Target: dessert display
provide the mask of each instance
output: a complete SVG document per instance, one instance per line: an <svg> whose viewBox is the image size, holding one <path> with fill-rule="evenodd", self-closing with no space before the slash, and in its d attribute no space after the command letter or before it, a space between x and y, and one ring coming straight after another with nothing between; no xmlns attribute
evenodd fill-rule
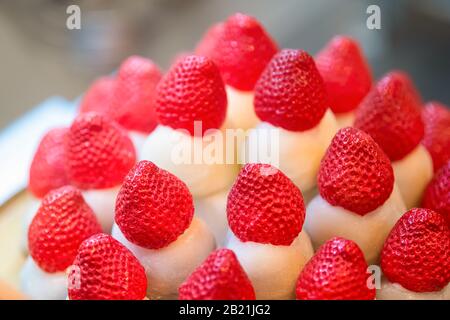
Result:
<svg viewBox="0 0 450 320"><path fill-rule="evenodd" d="M316 64L325 84L329 100L330 108L335 115L340 128L353 125L355 115L354 114L355 110L370 90L372 85L372 78L370 68L359 46L355 40L345 36L335 36L315 57Z"/></svg>
<svg viewBox="0 0 450 320"><path fill-rule="evenodd" d="M414 208L404 214L392 230L384 246L381 257L381 267L385 278L381 288L377 293L377 299L441 299L450 300L450 238L449 225L442 215L429 209Z"/></svg>
<svg viewBox="0 0 450 320"><path fill-rule="evenodd" d="M390 159L393 167L396 181L407 208L418 206L426 186L433 176L433 165L431 155L424 146L420 143L424 136L424 126L421 116L422 104L418 93L407 74L397 71L392 71L379 80L360 105L356 112L355 127L367 132L383 150Z"/></svg>
<svg viewBox="0 0 450 320"><path fill-rule="evenodd" d="M337 129L335 117L329 108L326 88L312 58L307 52L301 50L285 49L275 55L264 70L255 87L255 99L254 104L255 112L262 121L248 137L243 154L248 155L247 162L259 162L261 146L270 145L270 131L276 131L279 136L278 141L272 142L278 145L277 156L279 164L274 164L300 188L308 199L316 186L316 178L321 159L325 151Z"/></svg>
<svg viewBox="0 0 450 320"><path fill-rule="evenodd" d="M226 21L215 24L206 33L195 50L196 54L208 57L216 64L220 71L225 84L228 101L227 124L231 128L248 129L254 127L259 121L253 107L255 85L261 74L270 60L278 51L277 45L261 24L255 18L238 13L229 17Z"/></svg>
<svg viewBox="0 0 450 320"><path fill-rule="evenodd" d="M313 243L316 248L334 236L344 237L355 242L362 250L368 262L375 263L378 258L385 240L390 231L405 210L405 206L395 184L393 170L389 159L381 149L369 135L356 128L348 127L340 130L335 136L322 160L318 176L318 184L319 194L308 204L305 224L305 228L311 237Z"/></svg>
<svg viewBox="0 0 450 320"><path fill-rule="evenodd" d="M151 59L135 55L124 60L114 75L98 77L83 96L70 126L52 129L43 136L29 167L28 193L11 219L0 218L0 258L9 261L0 265L0 276L8 275L7 283L0 282L0 298L91 300L243 300L266 299L331 300L412 299L450 299L450 112L444 104L434 101L425 104L408 73L392 70L376 81L358 40L343 35L334 36L315 56L301 49L280 48L259 20L239 12L212 26L190 53L181 53L164 73ZM23 251L19 244L19 220L22 224ZM9 288L19 278L20 285Z"/></svg>
<svg viewBox="0 0 450 320"><path fill-rule="evenodd" d="M308 234L302 229L305 215L304 201L301 192L288 177L276 168L266 164L247 164L242 169L228 196L227 211L228 220L231 231L227 239L225 246L235 252L242 266L252 281L257 299L288 299L294 297L296 280L300 271L313 254L313 250Z"/></svg>

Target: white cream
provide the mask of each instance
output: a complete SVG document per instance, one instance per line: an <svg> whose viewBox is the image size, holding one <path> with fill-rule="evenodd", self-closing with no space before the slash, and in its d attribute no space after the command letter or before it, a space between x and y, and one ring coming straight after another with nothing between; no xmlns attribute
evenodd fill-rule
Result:
<svg viewBox="0 0 450 320"><path fill-rule="evenodd" d="M215 248L215 242L214 237L203 221L194 217L190 226L179 238L166 247L159 249L148 249L134 244L127 240L118 226L114 224L112 232L112 236L128 248L137 258L145 268L148 281L147 296L151 299L176 299L178 296L178 287L207 257Z"/></svg>
<svg viewBox="0 0 450 320"><path fill-rule="evenodd" d="M136 154L138 158L141 151L146 139L148 135L138 131L137 131L132 130L128 131L129 136L135 148Z"/></svg>
<svg viewBox="0 0 450 320"><path fill-rule="evenodd" d="M392 283L385 278L381 282L381 288L377 290L376 298L379 300L450 300L450 283L440 291L430 292L414 292L407 289L397 283Z"/></svg>
<svg viewBox="0 0 450 320"><path fill-rule="evenodd" d="M115 206L117 195L120 189L120 186L106 189L97 189L85 190L81 192L86 202L91 208L95 214L105 233L110 233L112 226L114 222L115 210Z"/></svg>
<svg viewBox="0 0 450 320"><path fill-rule="evenodd" d="M396 181L407 208L409 209L413 207L419 206L422 198L423 192L433 176L433 165L431 157L429 153L423 145L419 144L414 150L410 152L407 156L400 160L392 162Z"/></svg>
<svg viewBox="0 0 450 320"><path fill-rule="evenodd" d="M266 122L261 122L249 136L246 142L246 146L245 151L240 151L241 162L265 162L248 158L255 154L259 155L262 146L271 145L271 148L275 153L278 146L278 164L271 162L269 163L276 166L284 173L304 192L314 188L321 160L337 130L337 124L334 116L331 110L327 110L323 118L317 126L309 130L301 132L295 132L276 127ZM279 133L279 141L270 141L272 135L257 131L270 131L276 129ZM246 157L245 161L241 158ZM278 142L277 146L273 145Z"/></svg>
<svg viewBox="0 0 450 320"><path fill-rule="evenodd" d="M20 277L20 286L21 290L24 294L32 299L39 300L62 300L66 299L67 293L67 286L68 280L66 273L64 272L49 273L44 271L35 263L33 259L29 256L21 270Z"/></svg>
<svg viewBox="0 0 450 320"><path fill-rule="evenodd" d="M338 129L344 128L347 127L352 127L354 123L355 117L355 113L354 111L350 111L346 113L336 113L335 115L338 127Z"/></svg>
<svg viewBox="0 0 450 320"><path fill-rule="evenodd" d="M362 216L338 206L333 206L319 195L312 200L307 207L304 227L310 236L313 244L316 249L334 236L339 236L353 241L357 243L363 252L368 263L371 264L377 262L386 238L398 219L405 213L406 209L397 187L394 184L394 188L390 196L385 203L373 211Z"/></svg>
<svg viewBox="0 0 450 320"><path fill-rule="evenodd" d="M166 126L159 125L147 139L143 147L141 155L141 160L149 160L156 164L157 166L170 172L185 182L194 197L204 197L226 189L233 183L240 167L235 162L227 165L225 155L229 154L235 155L235 149L234 144L225 142L217 135L212 135L204 137L194 137ZM209 157L211 150L223 151L223 156L218 155L217 160L213 157ZM223 131L217 131L222 137L226 137Z"/></svg>
<svg viewBox="0 0 450 320"><path fill-rule="evenodd" d="M226 247L234 251L237 256L239 261L249 277L253 285L257 299L293 299L295 296L295 290L297 278L304 266L313 255L314 253L308 234L303 230L290 246L277 246L269 244L263 244L252 242L242 242L230 231L227 240Z"/></svg>
<svg viewBox="0 0 450 320"><path fill-rule="evenodd" d="M238 128L246 130L255 127L260 121L256 114L254 110L254 91L242 91L234 88L230 86L226 86L226 90L228 102L227 113L227 121L228 125L227 128Z"/></svg>
<svg viewBox="0 0 450 320"><path fill-rule="evenodd" d="M27 210L23 216L22 224L22 228L21 243L22 250L26 255L28 252L28 230L30 225L40 206L41 202L41 200L37 198L33 197L30 202Z"/></svg>
<svg viewBox="0 0 450 320"><path fill-rule="evenodd" d="M222 247L223 246L228 228L227 214L226 211L228 194L229 190L226 190L207 197L199 198L194 198L195 204L195 212L196 216L205 222L211 231L213 233L218 247Z"/></svg>

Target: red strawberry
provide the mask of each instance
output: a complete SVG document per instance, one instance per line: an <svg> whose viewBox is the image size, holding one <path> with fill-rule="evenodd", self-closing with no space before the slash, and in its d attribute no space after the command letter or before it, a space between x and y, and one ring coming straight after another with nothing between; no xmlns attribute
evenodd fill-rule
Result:
<svg viewBox="0 0 450 320"><path fill-rule="evenodd" d="M70 269L69 280L69 288L68 292L70 300L141 300L145 298L147 285L147 281L144 268L130 251L119 242L110 236L105 234L97 234L84 241L79 248L78 253L74 262L74 268Z"/></svg>
<svg viewBox="0 0 450 320"><path fill-rule="evenodd" d="M442 214L447 220L450 226L450 161L448 161L446 165L445 165L438 171L433 179L429 184L424 194L423 204L422 202L423 207L431 209L437 212Z"/></svg>
<svg viewBox="0 0 450 320"><path fill-rule="evenodd" d="M112 106L114 114L114 119L126 129L149 133L157 126L157 119L155 109L156 91L156 87L162 76L160 69L151 60L137 56L131 56L123 62L119 70L116 82L116 89Z"/></svg>
<svg viewBox="0 0 450 320"><path fill-rule="evenodd" d="M331 109L336 113L345 113L356 109L359 104L369 91L372 84L372 78L370 68L357 42L350 38L345 36L335 36L327 45L324 49L317 54L316 61L317 67L324 81L328 93Z"/></svg>
<svg viewBox="0 0 450 320"><path fill-rule="evenodd" d="M267 243L275 245L290 245L302 230L305 214L304 200L300 191L287 176L272 166L265 164L246 164L242 169L228 196L227 209L228 222L233 233L242 241L251 241L261 243Z"/></svg>
<svg viewBox="0 0 450 320"><path fill-rule="evenodd" d="M65 149L67 161L66 166L71 183L83 189L97 189L113 187L120 184L123 180L125 176L135 163L136 159L134 147L131 141L124 131L114 122L102 115L93 112L79 115L72 124L66 140Z"/></svg>
<svg viewBox="0 0 450 320"><path fill-rule="evenodd" d="M110 114L112 111L112 101L115 89L116 82L114 77L101 77L93 83L85 94L80 104L80 113L92 112L93 111L101 113Z"/></svg>
<svg viewBox="0 0 450 320"><path fill-rule="evenodd" d="M240 13L237 13L230 17L223 23L214 25L206 34L196 49L196 53L200 55L204 55L211 58L218 66L224 79L225 83L240 90L247 91L253 90L256 82L269 61L276 53L278 49L276 44L264 29L262 25L254 18Z"/></svg>
<svg viewBox="0 0 450 320"><path fill-rule="evenodd" d="M274 56L262 74L255 87L255 99L254 104L256 113L261 120L271 123L272 125L293 131L304 131L313 128L319 123L327 109L328 105L326 90L322 79L316 67L313 59L307 52L300 50L285 49Z"/></svg>
<svg viewBox="0 0 450 320"><path fill-rule="evenodd" d="M179 288L179 300L255 300L255 295L253 287L247 275L240 264L234 252L228 249L219 249L210 254L206 260L191 274Z"/></svg>
<svg viewBox="0 0 450 320"><path fill-rule="evenodd" d="M450 230L443 216L429 209L413 208L407 212L401 217L392 230L385 243L381 256L381 267L385 275L390 282L399 284L409 290L416 292L424 292L439 291L449 283L450 279Z"/></svg>
<svg viewBox="0 0 450 320"><path fill-rule="evenodd" d="M49 191L68 184L68 180L65 168L64 145L64 140L67 134L68 130L67 128L57 128L49 131L42 139L35 154L30 167L29 178L29 189L35 196L40 198L47 194Z"/></svg>
<svg viewBox="0 0 450 320"><path fill-rule="evenodd" d="M422 143L427 149L432 157L434 170L436 173L450 158L450 112L445 105L438 102L429 102L422 111L422 117L425 128L425 134Z"/></svg>
<svg viewBox="0 0 450 320"><path fill-rule="evenodd" d="M194 131L194 121L202 121L202 134L209 129L217 129L221 127L226 115L227 101L224 85L219 72L215 64L209 59L204 57L191 55L179 60L168 72L163 78L159 84L157 90L157 94L156 111L160 122L164 125L169 126L175 129L186 129L193 135L198 133Z"/></svg>
<svg viewBox="0 0 450 320"><path fill-rule="evenodd" d="M393 169L387 156L369 135L355 128L349 127L339 130L333 139L321 163L318 178L318 186L320 194L327 202L334 206L340 206L360 215L364 215L374 210L383 204L389 197L393 189L394 181Z"/></svg>
<svg viewBox="0 0 450 320"><path fill-rule="evenodd" d="M375 288L368 288L368 282L369 274L367 271L368 266L361 250L353 241L338 237L334 237L321 246L313 257L306 265L302 271L298 279L296 291L297 299L304 300L373 300L375 297Z"/></svg>
<svg viewBox="0 0 450 320"><path fill-rule="evenodd" d="M421 106L411 88L411 84L403 73L395 72L391 72L382 78L365 98L356 112L355 127L367 132L380 146L392 161L400 160L413 150L420 142L424 134L424 127L421 118L420 112Z"/></svg>
<svg viewBox="0 0 450 320"><path fill-rule="evenodd" d="M30 254L39 267L47 272L54 272L63 271L72 264L77 252L78 248L83 241L94 234L101 232L101 228L92 210L85 202L79 190L71 186L65 186L50 192L45 196L37 213L31 223L28 232L28 242Z"/></svg>
<svg viewBox="0 0 450 320"><path fill-rule="evenodd" d="M194 211L193 199L186 185L174 175L160 168L148 161L140 161L128 174L117 197L115 220L121 231L128 240L140 246L151 249L158 249L166 246L177 239L189 226L192 220Z"/></svg>

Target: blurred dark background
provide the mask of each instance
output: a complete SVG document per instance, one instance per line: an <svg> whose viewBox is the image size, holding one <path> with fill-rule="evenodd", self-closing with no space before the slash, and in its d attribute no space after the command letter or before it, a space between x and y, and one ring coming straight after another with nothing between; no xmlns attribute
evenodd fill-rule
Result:
<svg viewBox="0 0 450 320"><path fill-rule="evenodd" d="M359 40L370 62L376 78L392 68L404 69L412 75L425 100L436 99L450 105L450 0L444 0L339 0L136 0L132 1L102 0L68 1L46 0L0 1L0 129L47 97L57 94L73 99L85 90L93 79L114 70L123 58L131 54L140 54L151 58L166 69L177 53L191 50L209 26L235 12L240 11L257 17L282 47L301 48L315 54L334 34L348 34ZM81 30L67 30L66 25L66 7L75 3L81 7ZM366 9L371 3L381 7L381 30L369 30L366 26Z"/></svg>

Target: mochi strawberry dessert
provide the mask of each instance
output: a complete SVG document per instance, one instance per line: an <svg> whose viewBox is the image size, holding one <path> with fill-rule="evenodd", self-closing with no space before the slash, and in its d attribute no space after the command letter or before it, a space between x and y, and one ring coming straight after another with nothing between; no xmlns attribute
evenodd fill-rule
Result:
<svg viewBox="0 0 450 320"><path fill-rule="evenodd" d="M325 86L312 58L309 54L301 50L285 49L274 56L260 77L255 88L255 111L262 122L252 131L247 140L245 148L241 153L241 157L245 157L248 163L263 162L260 153L268 145L274 146L273 156L279 158L269 162L276 166L290 178L302 191L307 196L315 186L317 173L321 159L337 128L334 116L328 108L328 101ZM272 132L277 133L275 141L271 141Z"/></svg>
<svg viewBox="0 0 450 320"><path fill-rule="evenodd" d="M355 126L369 134L383 150L391 160L395 175L395 179L407 207L410 208L419 204L424 190L431 179L433 174L433 166L430 154L424 146L420 143L424 135L424 127L421 117L421 102L416 91L413 86L412 82L406 74L402 72L394 71L386 75L380 80L366 97L356 111Z"/></svg>
<svg viewBox="0 0 450 320"><path fill-rule="evenodd" d="M450 159L437 173L426 189L422 203L422 207L431 209L443 215L446 219L450 226Z"/></svg>
<svg viewBox="0 0 450 320"><path fill-rule="evenodd" d="M114 218L115 199L124 178L136 161L135 148L123 128L106 116L93 112L81 114L75 119L70 128L65 141L66 172L71 183L82 190L83 196L96 215L105 232L110 232Z"/></svg>
<svg viewBox="0 0 450 320"><path fill-rule="evenodd" d="M349 37L340 35L334 37L316 56L316 65L323 79L328 95L330 107L334 114L340 128L352 126L354 121L354 112L360 103L370 90L372 83L372 77L369 65L364 56L362 51L357 42Z"/></svg>
<svg viewBox="0 0 450 320"><path fill-rule="evenodd" d="M450 160L450 112L446 106L438 102L434 101L426 104L422 111L422 119L424 123L424 135L422 143L430 154L433 161L433 168L436 173L446 162Z"/></svg>
<svg viewBox="0 0 450 320"><path fill-rule="evenodd" d="M39 209L31 222L28 233L28 242L30 255L27 259L21 271L21 291L32 299L65 299L67 295L67 277L65 272L72 264L82 241L95 234L101 232L101 228L93 212L84 200L80 191L73 186L65 186L52 191L45 196Z"/></svg>
<svg viewBox="0 0 450 320"><path fill-rule="evenodd" d="M361 248L367 261L372 263L377 261L386 237L399 218L406 210L402 199L395 185L393 170L389 159L372 138L362 131L351 127L340 129L333 139L321 163L318 178L318 184L319 194L308 204L305 224L305 228L310 236L315 249L336 235L353 241Z"/></svg>
<svg viewBox="0 0 450 320"><path fill-rule="evenodd" d="M140 161L130 172L127 176L117 198L115 222L111 235L126 246L138 259L145 268L148 282L147 296L152 299L163 299L176 298L179 285L204 261L211 251L215 249L215 241L213 235L203 221L194 216L194 208L192 196L185 183L172 174L160 168L148 161Z"/></svg>
<svg viewBox="0 0 450 320"><path fill-rule="evenodd" d="M70 300L141 300L145 299L147 287L147 281L145 271L143 267L132 253L120 243L108 235L100 233L92 236L81 243L68 276L68 296Z"/></svg>
<svg viewBox="0 0 450 320"><path fill-rule="evenodd" d="M137 150L139 151L146 137L153 131L157 124L156 116L154 107L156 92L156 87L162 76L160 69L153 61L139 56L131 56L122 63L119 69L116 77L105 77L101 78L95 82L85 95L81 103L80 110L81 113L94 111L108 115L127 130Z"/></svg>
<svg viewBox="0 0 450 320"><path fill-rule="evenodd" d="M218 249L209 255L207 259L187 278L179 288L179 300L255 300L255 295L253 287L247 275L240 264L234 252L228 249Z"/></svg>
<svg viewBox="0 0 450 320"><path fill-rule="evenodd" d="M253 108L254 92L254 86L267 64L278 50L277 45L264 28L255 18L241 13L236 13L223 22L213 25L207 32L196 48L196 54L207 56L215 62L219 69L224 80L228 99L228 106L227 123L229 127L242 129L246 130L253 127L259 122Z"/></svg>
<svg viewBox="0 0 450 320"><path fill-rule="evenodd" d="M306 265L301 272L297 282L296 293L297 299L302 300L374 300L376 292L369 279L368 266L360 249L357 244L350 240L338 237L334 237L321 246L310 261Z"/></svg>
<svg viewBox="0 0 450 320"><path fill-rule="evenodd" d="M202 206L206 209L198 212L209 225L220 242L226 231L226 221L225 204L228 191L238 172L238 168L234 156L236 152L233 141L228 142L223 126L227 110L227 99L222 78L216 65L207 57L191 55L179 59L170 69L160 82L157 88L156 111L160 123L146 141L140 158L151 161L161 168L169 171L186 183L198 206Z"/></svg>
<svg viewBox="0 0 450 320"><path fill-rule="evenodd" d="M275 167L265 164L247 164L242 169L228 196L227 212L228 220L231 231L227 237L226 247L234 251L242 266L248 275L253 285L257 299L292 299L295 294L295 284L299 274L303 267L313 254L313 249L308 235L302 229L305 213L303 198L301 192L288 177Z"/></svg>
<svg viewBox="0 0 450 320"><path fill-rule="evenodd" d="M23 223L23 237L22 244L24 251L28 251L27 238L27 234L30 223L38 209L42 198L50 191L69 184L69 180L66 173L65 166L64 140L68 132L68 128L54 128L49 131L43 136L33 157L29 172L29 176L28 189L33 196L32 202L24 216Z"/></svg>
<svg viewBox="0 0 450 320"><path fill-rule="evenodd" d="M430 209L414 208L404 214L392 230L384 246L381 257L381 267L385 278L380 289L377 293L377 298L382 300L389 299L439 299L450 300L450 229L444 217Z"/></svg>

